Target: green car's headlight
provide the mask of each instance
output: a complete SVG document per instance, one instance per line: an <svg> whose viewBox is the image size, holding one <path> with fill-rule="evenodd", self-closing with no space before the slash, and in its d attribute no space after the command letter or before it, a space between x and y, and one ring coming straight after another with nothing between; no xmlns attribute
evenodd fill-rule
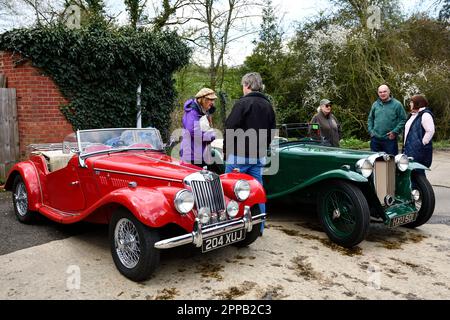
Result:
<svg viewBox="0 0 450 320"><path fill-rule="evenodd" d="M367 159L360 159L356 164L356 171L360 173L366 178L370 177L373 171L373 166L369 160Z"/></svg>
<svg viewBox="0 0 450 320"><path fill-rule="evenodd" d="M409 166L409 161L408 157L404 154L399 154L395 156L395 163L396 163L399 170L403 172L407 170Z"/></svg>
<svg viewBox="0 0 450 320"><path fill-rule="evenodd" d="M194 206L194 199L193 194L188 190L184 189L179 191L178 191L176 195L175 194L174 204L177 211L182 214L185 214L192 210Z"/></svg>
<svg viewBox="0 0 450 320"><path fill-rule="evenodd" d="M245 180L240 180L238 181L237 181L234 187L234 192L236 196L239 201L242 201L247 200L250 194L250 184Z"/></svg>

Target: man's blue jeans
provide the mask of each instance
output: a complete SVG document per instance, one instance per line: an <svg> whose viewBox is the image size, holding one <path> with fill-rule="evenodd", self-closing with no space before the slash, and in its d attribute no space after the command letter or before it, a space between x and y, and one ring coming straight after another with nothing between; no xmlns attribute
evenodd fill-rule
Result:
<svg viewBox="0 0 450 320"><path fill-rule="evenodd" d="M370 143L371 151L378 152L386 152L387 154L396 155L398 154L398 148L397 139L392 140L388 139L381 139L374 137L372 137Z"/></svg>
<svg viewBox="0 0 450 320"><path fill-rule="evenodd" d="M262 175L264 166L266 161L265 158L258 158L260 159L252 158L247 158L233 155L229 155L226 162L225 173L229 173L233 171L233 169L238 168L241 173L245 173L251 175L263 185L263 180ZM261 213L265 213L265 203L260 203L259 205ZM263 233L264 227L264 223L261 223L261 234Z"/></svg>

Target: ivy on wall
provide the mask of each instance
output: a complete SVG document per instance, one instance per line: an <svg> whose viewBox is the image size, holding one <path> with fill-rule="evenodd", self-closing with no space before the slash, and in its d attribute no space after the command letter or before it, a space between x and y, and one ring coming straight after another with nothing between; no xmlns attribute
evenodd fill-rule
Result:
<svg viewBox="0 0 450 320"><path fill-rule="evenodd" d="M176 95L174 87L173 73L188 63L192 50L173 32L163 32L137 31L127 27L114 29L86 27L78 30L72 30L60 25L28 29L16 29L0 35L0 50L16 52L31 60L34 66L39 68L53 79L63 95L71 102L66 105L61 106L61 110L74 129L83 129L113 127L136 127L136 92L138 85L142 83L142 126L153 126L159 129L165 134L170 126L170 114L173 108Z"/></svg>

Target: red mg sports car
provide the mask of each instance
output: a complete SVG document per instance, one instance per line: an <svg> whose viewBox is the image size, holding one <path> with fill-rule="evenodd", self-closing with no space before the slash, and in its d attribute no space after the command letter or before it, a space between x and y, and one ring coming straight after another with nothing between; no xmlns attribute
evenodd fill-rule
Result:
<svg viewBox="0 0 450 320"><path fill-rule="evenodd" d="M224 174L220 176L214 173L169 157L164 152L164 146L158 129L145 129L110 129L82 130L68 136L62 144L35 145L29 160L15 164L9 173L5 188L13 192L14 209L18 220L24 223L31 223L37 213L63 224L75 223L82 220L97 223L109 224L109 236L112 256L116 266L123 275L135 281L147 280L159 263L160 250L188 244L193 244L204 252L228 245L247 246L260 237L260 226L267 214L260 212L258 204L266 201L264 188L251 176L239 173Z"/></svg>

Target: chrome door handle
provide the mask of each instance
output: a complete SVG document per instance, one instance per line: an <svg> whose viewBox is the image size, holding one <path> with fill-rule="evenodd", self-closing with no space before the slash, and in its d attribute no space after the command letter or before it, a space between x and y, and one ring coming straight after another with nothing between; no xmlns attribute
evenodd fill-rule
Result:
<svg viewBox="0 0 450 320"><path fill-rule="evenodd" d="M71 182L70 185L72 186L79 185L79 181L73 181L75 182Z"/></svg>

